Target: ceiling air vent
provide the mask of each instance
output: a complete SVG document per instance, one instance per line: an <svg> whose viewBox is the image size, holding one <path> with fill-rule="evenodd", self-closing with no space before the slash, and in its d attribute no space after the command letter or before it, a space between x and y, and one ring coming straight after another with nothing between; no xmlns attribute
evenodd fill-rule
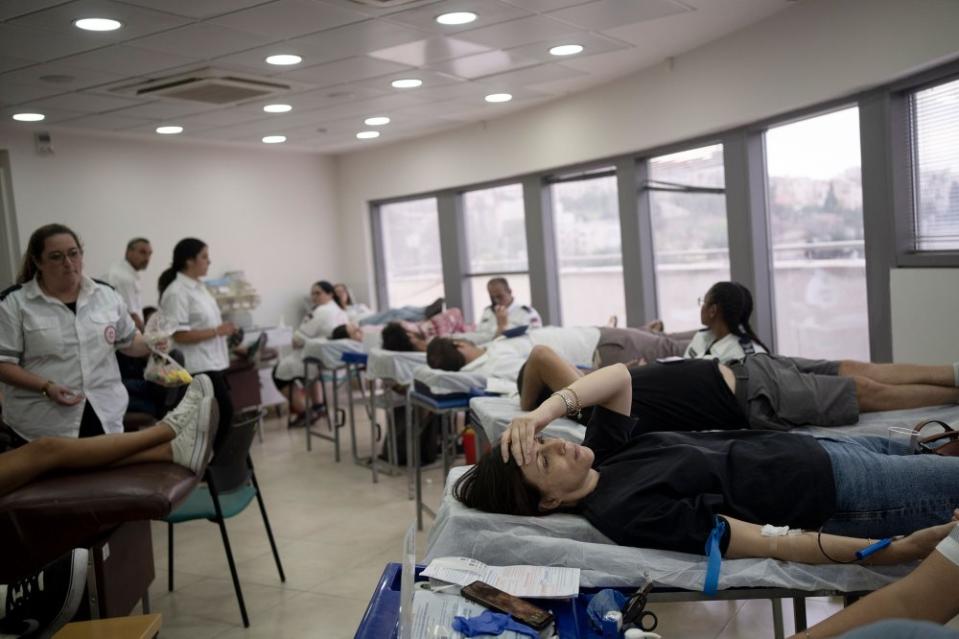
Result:
<svg viewBox="0 0 959 639"><path fill-rule="evenodd" d="M239 76L231 72L223 72L212 69L205 69L180 75L131 85L116 87L112 90L118 93L143 97L163 97L218 105L229 104L251 99L264 97L291 89L290 85L271 79Z"/></svg>

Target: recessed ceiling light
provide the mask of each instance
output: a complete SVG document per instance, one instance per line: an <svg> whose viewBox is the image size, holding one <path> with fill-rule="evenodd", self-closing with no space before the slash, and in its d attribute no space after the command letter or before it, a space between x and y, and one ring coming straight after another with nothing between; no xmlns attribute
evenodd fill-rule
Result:
<svg viewBox="0 0 959 639"><path fill-rule="evenodd" d="M508 93L496 93L488 95L484 98L486 102L493 103L501 103L511 101L513 96Z"/></svg>
<svg viewBox="0 0 959 639"><path fill-rule="evenodd" d="M376 138L380 136L380 132L371 130L369 131L362 131L357 133L356 136L359 139L371 139Z"/></svg>
<svg viewBox="0 0 959 639"><path fill-rule="evenodd" d="M122 23L116 20L107 18L85 18L74 20L73 24L78 28L83 30L100 32L113 31L121 28Z"/></svg>
<svg viewBox="0 0 959 639"><path fill-rule="evenodd" d="M414 88L418 87L422 85L422 80L417 79L413 78L408 78L404 79L400 79L392 81L391 86L395 88L402 89Z"/></svg>
<svg viewBox="0 0 959 639"><path fill-rule="evenodd" d="M549 53L555 56L566 56L578 54L583 51L583 46L576 44L563 45L555 46L549 49Z"/></svg>
<svg viewBox="0 0 959 639"><path fill-rule="evenodd" d="M268 144L274 144L283 143L287 140L286 136L280 135L273 135L269 136L262 137L262 142Z"/></svg>
<svg viewBox="0 0 959 639"><path fill-rule="evenodd" d="M271 104L263 106L263 111L269 113L284 113L288 112L292 110L292 106L287 104Z"/></svg>
<svg viewBox="0 0 959 639"><path fill-rule="evenodd" d="M268 64L275 65L285 66L298 64L302 61L302 57L294 54L279 54L268 56L265 60Z"/></svg>
<svg viewBox="0 0 959 639"><path fill-rule="evenodd" d="M442 14L436 17L436 22L445 25L459 25L471 23L477 19L477 14L472 12L463 11L461 12L453 12Z"/></svg>
<svg viewBox="0 0 959 639"><path fill-rule="evenodd" d="M183 130L183 126L170 125L165 126L161 126L156 128L156 133L166 135L173 135L181 133Z"/></svg>
<svg viewBox="0 0 959 639"><path fill-rule="evenodd" d="M390 123L390 118L386 116L375 116L364 119L364 124L371 126L380 126L385 125Z"/></svg>
<svg viewBox="0 0 959 639"><path fill-rule="evenodd" d="M24 122L36 122L41 121L45 119L45 115L40 113L17 113L12 116L13 120Z"/></svg>

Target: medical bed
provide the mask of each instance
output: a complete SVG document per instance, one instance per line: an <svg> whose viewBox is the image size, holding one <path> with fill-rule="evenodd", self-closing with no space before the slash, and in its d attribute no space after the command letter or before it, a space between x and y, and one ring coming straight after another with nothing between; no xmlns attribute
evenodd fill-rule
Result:
<svg viewBox="0 0 959 639"><path fill-rule="evenodd" d="M797 630L805 627L805 597L858 594L874 590L906 574L913 566L870 567L857 565L808 565L768 559L724 560L722 567L717 598L702 595L706 566L705 558L699 555L617 546L581 517L570 514L557 514L539 518L488 514L467 508L451 496L452 484L467 468L458 466L449 472L443 500L429 535L426 561L443 556L466 556L497 565L525 564L570 566L582 568L582 586L638 586L650 578L657 584L653 600L688 601L715 599L768 598L773 600L775 637L783 637L781 598L794 598ZM857 425L829 429L813 427L796 430L820 434L870 434L886 436L890 426L910 426L922 419L933 418L951 422L959 421L959 406L945 406L865 414ZM511 418L520 413L516 399L481 397L470 400L470 417L493 441L504 431ZM551 424L552 435L573 441L581 441L584 427L563 418Z"/></svg>

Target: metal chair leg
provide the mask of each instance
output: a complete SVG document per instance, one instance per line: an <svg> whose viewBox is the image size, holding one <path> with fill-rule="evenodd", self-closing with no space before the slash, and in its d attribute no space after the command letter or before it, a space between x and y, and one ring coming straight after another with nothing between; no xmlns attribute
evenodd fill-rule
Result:
<svg viewBox="0 0 959 639"><path fill-rule="evenodd" d="M172 592L174 588L174 525L172 522L168 522L168 591Z"/></svg>
<svg viewBox="0 0 959 639"><path fill-rule="evenodd" d="M248 460L249 465L251 469L251 480L256 493L257 500L276 564L281 582L285 582L285 575L276 545L262 495L252 468L252 461Z"/></svg>
<svg viewBox="0 0 959 639"><path fill-rule="evenodd" d="M231 574L244 627L248 628L250 624L246 609L237 571L219 499L212 477L207 473L207 482L215 509L216 513L216 520L219 526Z"/></svg>

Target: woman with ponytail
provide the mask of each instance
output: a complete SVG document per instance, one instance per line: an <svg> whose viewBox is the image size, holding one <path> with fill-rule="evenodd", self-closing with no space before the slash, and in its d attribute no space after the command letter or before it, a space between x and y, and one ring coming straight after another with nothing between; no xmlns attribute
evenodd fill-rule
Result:
<svg viewBox="0 0 959 639"><path fill-rule="evenodd" d="M750 320L753 309L753 298L748 288L736 282L725 281L714 284L702 299L700 312L702 324L706 327L697 333L687 348L684 357L694 359L703 358L716 359L723 363L740 360L751 354L768 352L767 348L755 333L750 324Z"/></svg>
<svg viewBox="0 0 959 639"><path fill-rule="evenodd" d="M207 273L211 262L207 245L201 240L194 238L184 238L174 246L172 265L161 274L158 282L160 297L160 310L179 325L173 336L176 346L184 355L186 369L194 376L200 373L206 374L212 382L219 409L220 417L217 440L225 437L232 421L233 411L229 388L224 374L230 363L230 359L227 338L238 331L231 322L224 322L216 301L201 280Z"/></svg>
<svg viewBox="0 0 959 639"><path fill-rule="evenodd" d="M802 425L837 426L857 423L860 413L914 408L959 402L959 365L929 366L906 364L880 364L850 360L816 360L770 354L750 325L753 303L752 293L743 285L735 282L718 282L711 287L702 301L701 320L706 327L696 335L684 355L692 359L713 359L728 366L735 375L735 394L753 428L787 429Z"/></svg>

